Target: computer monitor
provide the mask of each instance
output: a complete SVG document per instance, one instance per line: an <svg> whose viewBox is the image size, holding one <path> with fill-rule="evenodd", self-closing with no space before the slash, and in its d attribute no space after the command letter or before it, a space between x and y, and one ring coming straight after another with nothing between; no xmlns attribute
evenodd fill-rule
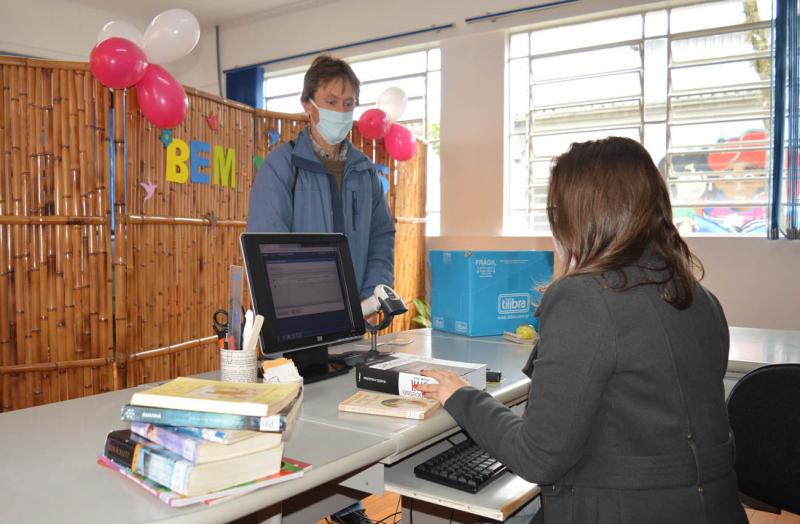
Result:
<svg viewBox="0 0 800 524"><path fill-rule="evenodd" d="M267 358L275 358L286 355L291 357L306 383L348 372L343 366L336 369L329 366L328 346L362 338L365 332L365 328L353 266L346 237L342 234L296 233L243 233L240 239L250 293L255 312L265 317L260 337L261 352Z"/></svg>

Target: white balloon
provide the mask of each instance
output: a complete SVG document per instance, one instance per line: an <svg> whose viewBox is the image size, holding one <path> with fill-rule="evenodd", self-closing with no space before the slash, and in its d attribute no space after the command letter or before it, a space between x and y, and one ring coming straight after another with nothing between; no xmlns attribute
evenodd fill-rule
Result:
<svg viewBox="0 0 800 524"><path fill-rule="evenodd" d="M400 118L405 110L407 102L407 96L401 88L397 87L390 87L383 91L379 96L377 104L378 108L384 111L392 122L397 122Z"/></svg>
<svg viewBox="0 0 800 524"><path fill-rule="evenodd" d="M143 41L142 33L136 27L129 23L121 21L110 21L103 26L99 32L95 43L99 43L111 37L118 37L126 39L136 44L137 46L142 47Z"/></svg>
<svg viewBox="0 0 800 524"><path fill-rule="evenodd" d="M185 56L193 50L200 38L200 26L195 16L190 12L184 9L170 9L159 14L153 19L144 33L143 48L150 63L163 64L177 60Z"/></svg>

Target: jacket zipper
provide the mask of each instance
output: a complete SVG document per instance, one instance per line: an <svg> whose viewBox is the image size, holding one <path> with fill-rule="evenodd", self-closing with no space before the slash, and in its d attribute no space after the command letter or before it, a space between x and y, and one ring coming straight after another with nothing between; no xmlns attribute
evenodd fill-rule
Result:
<svg viewBox="0 0 800 524"><path fill-rule="evenodd" d="M357 198L356 193L354 190L352 193L351 205L352 203L352 223L353 231L357 230Z"/></svg>

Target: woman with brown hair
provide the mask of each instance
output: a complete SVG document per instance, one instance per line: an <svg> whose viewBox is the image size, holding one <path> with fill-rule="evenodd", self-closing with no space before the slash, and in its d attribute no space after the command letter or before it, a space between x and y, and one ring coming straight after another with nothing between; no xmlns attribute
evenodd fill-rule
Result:
<svg viewBox="0 0 800 524"><path fill-rule="evenodd" d="M728 359L728 326L718 301L698 283L694 270L703 271L674 227L667 187L648 153L637 141L612 136L604 140L576 143L553 163L548 196L548 214L555 248L564 264L564 274L549 286L540 304L540 340L525 369L532 381L525 415L518 416L484 392L467 386L458 375L441 371L423 372L438 381L438 385L419 386L425 396L437 399L476 442L520 476L542 486L542 509L533 521L587 523L746 523L746 516L738 500L733 465L733 444L725 406L723 381Z"/></svg>

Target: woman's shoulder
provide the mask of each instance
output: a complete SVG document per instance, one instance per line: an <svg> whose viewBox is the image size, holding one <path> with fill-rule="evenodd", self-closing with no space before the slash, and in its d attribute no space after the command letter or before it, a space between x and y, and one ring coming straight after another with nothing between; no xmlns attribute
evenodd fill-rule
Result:
<svg viewBox="0 0 800 524"><path fill-rule="evenodd" d="M556 295L561 294L592 293L597 292L603 289L600 276L592 274L579 274L577 275L568 275L557 279L550 284L547 288L545 294Z"/></svg>

